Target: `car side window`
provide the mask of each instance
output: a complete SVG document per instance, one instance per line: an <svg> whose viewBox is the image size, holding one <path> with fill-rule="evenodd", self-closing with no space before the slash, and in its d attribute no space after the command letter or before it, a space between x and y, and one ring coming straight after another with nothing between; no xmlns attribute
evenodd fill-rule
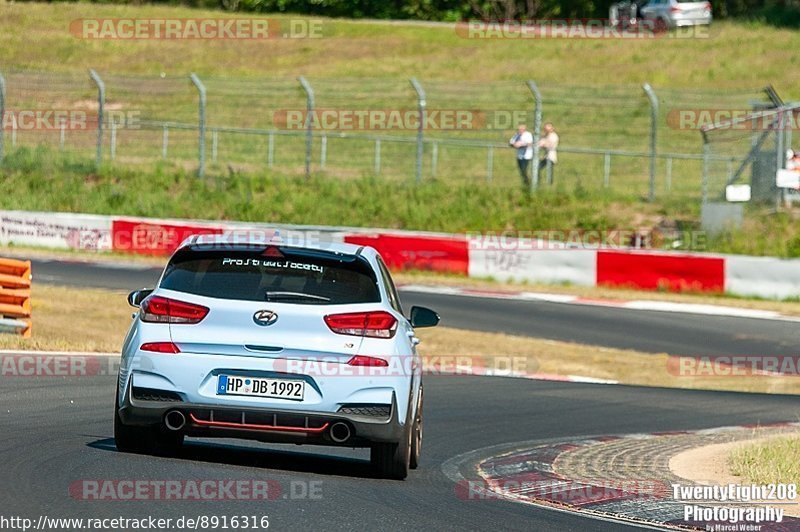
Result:
<svg viewBox="0 0 800 532"><path fill-rule="evenodd" d="M399 298L396 289L386 266L382 259L378 257L378 263L382 279L392 307L400 313L403 314Z"/></svg>

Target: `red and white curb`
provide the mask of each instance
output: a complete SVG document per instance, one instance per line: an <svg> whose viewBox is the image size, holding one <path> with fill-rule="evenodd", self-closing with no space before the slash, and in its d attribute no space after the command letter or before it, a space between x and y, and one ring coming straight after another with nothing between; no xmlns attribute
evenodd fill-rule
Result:
<svg viewBox="0 0 800 532"><path fill-rule="evenodd" d="M404 290L411 292L481 298L528 301L534 301L591 306L610 307L631 310L680 313L783 321L800 322L800 317L788 316L772 310L751 309L719 305L686 303L651 300L630 300L595 298L574 295L524 291L510 291L441 286L407 284L400 287Z"/></svg>
<svg viewBox="0 0 800 532"><path fill-rule="evenodd" d="M671 497L670 483L674 480L664 475L656 467L651 471L638 465L626 476L621 477L618 469L610 468L606 471L594 469L595 479L573 479L558 473L553 465L562 454L593 446L623 440L651 440L666 436L714 435L726 433L751 433L755 429L800 429L799 422L779 422L765 424L729 426L698 430L689 430L597 436L580 436L562 440L548 439L497 445L469 452L452 458L443 463L442 470L455 484L456 496L464 500L484 501L507 500L565 513L570 513L604 521L631 523L647 528L691 530L732 530L732 528L709 528L702 523L685 521L681 501L676 501ZM774 532L799 529L800 518L785 516L782 523L764 523L754 528L736 528L736 530L758 530Z"/></svg>

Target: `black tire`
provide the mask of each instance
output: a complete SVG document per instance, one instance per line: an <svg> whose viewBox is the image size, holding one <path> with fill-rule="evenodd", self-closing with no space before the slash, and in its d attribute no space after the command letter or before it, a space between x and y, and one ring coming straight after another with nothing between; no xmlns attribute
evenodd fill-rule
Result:
<svg viewBox="0 0 800 532"><path fill-rule="evenodd" d="M184 433L171 431L159 426L148 427L151 431L150 441L149 445L150 453L159 456L174 456L178 454L182 448L184 441Z"/></svg>
<svg viewBox="0 0 800 532"><path fill-rule="evenodd" d="M140 426L124 425L119 414L118 392L115 396L114 423L114 437L117 450L121 452L143 454L170 455L176 454L182 446L184 438L182 433L167 432L157 425L151 426Z"/></svg>
<svg viewBox="0 0 800 532"><path fill-rule="evenodd" d="M128 453L148 453L148 442L151 432L148 427L131 426L123 424L119 414L119 410L115 406L114 417L114 434L115 444L118 451Z"/></svg>
<svg viewBox="0 0 800 532"><path fill-rule="evenodd" d="M655 20L654 27L654 33L661 34L666 33L669 29L667 21L660 17Z"/></svg>
<svg viewBox="0 0 800 532"><path fill-rule="evenodd" d="M117 450L121 452L132 453L144 453L148 452L147 445L150 434L149 428L136 426L125 425L122 421L119 412L119 389L118 385L115 394L114 421L114 437Z"/></svg>
<svg viewBox="0 0 800 532"><path fill-rule="evenodd" d="M371 445L371 450L370 457L372 466L376 469L381 478L385 478L399 480L404 480L407 476L410 468L412 440L411 413L411 409L409 404L408 412L403 435L403 439L399 442L376 442Z"/></svg>
<svg viewBox="0 0 800 532"><path fill-rule="evenodd" d="M410 462L410 468L416 470L419 466L423 437L424 420L423 417L423 388L420 386L416 416L412 428Z"/></svg>
<svg viewBox="0 0 800 532"><path fill-rule="evenodd" d="M398 443L390 442L373 443L371 449L371 461L373 465L377 470L380 477L390 479L399 480L403 480L407 477L409 469L410 451L410 446L407 441ZM411 431L406 431L409 435Z"/></svg>

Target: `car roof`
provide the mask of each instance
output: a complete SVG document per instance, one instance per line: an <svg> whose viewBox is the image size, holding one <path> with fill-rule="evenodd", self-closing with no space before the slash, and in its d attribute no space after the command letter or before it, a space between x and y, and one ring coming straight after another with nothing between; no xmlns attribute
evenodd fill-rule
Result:
<svg viewBox="0 0 800 532"><path fill-rule="evenodd" d="M278 229L273 230L238 230L220 234L201 234L189 236L178 246L177 250L190 246L218 246L222 247L271 245L309 249L352 255L366 255L370 256L376 253L374 249L370 247L334 241L335 236L331 233L315 232L291 232L282 234Z"/></svg>

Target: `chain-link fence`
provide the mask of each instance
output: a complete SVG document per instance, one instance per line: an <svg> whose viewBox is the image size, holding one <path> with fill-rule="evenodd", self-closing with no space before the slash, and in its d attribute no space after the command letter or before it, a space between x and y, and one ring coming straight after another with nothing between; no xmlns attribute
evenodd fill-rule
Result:
<svg viewBox="0 0 800 532"><path fill-rule="evenodd" d="M530 80L481 83L408 79L240 79L193 76L124 76L94 71L87 75L7 71L2 78L4 92L0 151L43 144L84 156L122 164L149 164L160 159L204 173L253 172L267 171L283 175L323 175L340 178L372 176L384 179L458 182L518 186L521 182L508 141L521 121L527 124L537 141L542 122L552 122L560 136L559 161L554 170L554 186L609 189L639 197L674 195L701 196L703 165L713 163L734 172L739 153L702 154L698 122L683 124L683 112L722 109L745 109L764 99L761 91L708 91L653 88L650 94L640 86L584 86L537 84Z"/></svg>
<svg viewBox="0 0 800 532"><path fill-rule="evenodd" d="M785 104L781 101L777 101L768 106L758 104L749 112L703 127L704 152L706 156L702 177L702 199L704 203L724 200L731 192L727 186L744 184L749 186L747 193L758 203L773 202L779 205L786 194L790 194L794 200L797 196L797 188L792 184L782 184L780 189L776 177L779 171L796 164L792 147L792 133L797 128L800 117L800 104ZM721 167L719 160L731 157L731 164Z"/></svg>

